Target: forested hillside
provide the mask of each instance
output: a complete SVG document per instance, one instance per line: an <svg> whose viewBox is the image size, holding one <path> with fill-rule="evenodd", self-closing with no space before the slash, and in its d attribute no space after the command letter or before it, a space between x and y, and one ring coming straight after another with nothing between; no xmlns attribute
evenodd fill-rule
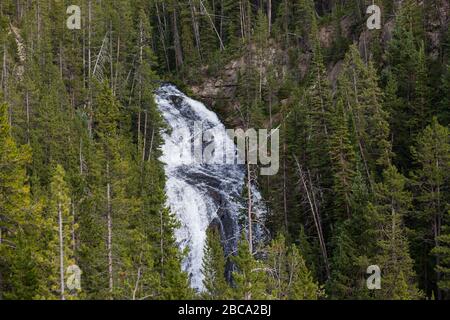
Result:
<svg viewBox="0 0 450 320"><path fill-rule="evenodd" d="M448 0L238 0L0 0L0 299L450 299L450 143L449 138L450 74L450 5ZM153 93L162 81L169 81L208 104L229 127L280 129L280 172L274 176L258 176L257 166L248 166L247 180L260 188L269 213L265 226L271 237L264 243L253 243L244 231L236 254L225 257L221 237L214 228L209 231L204 261L205 291L199 293L190 288L189 277L180 266L186 252L179 250L174 236L178 221L166 206L164 166L160 159L164 124L155 103ZM373 3L382 8L382 30L368 30L366 8ZM366 283L368 266L379 265L383 281L379 290L368 290ZM81 7L81 30L70 30L66 25L68 5ZM80 290L65 287L67 267L74 265L82 270ZM245 191L241 199L250 217L254 214ZM232 278L224 275L231 265Z"/></svg>

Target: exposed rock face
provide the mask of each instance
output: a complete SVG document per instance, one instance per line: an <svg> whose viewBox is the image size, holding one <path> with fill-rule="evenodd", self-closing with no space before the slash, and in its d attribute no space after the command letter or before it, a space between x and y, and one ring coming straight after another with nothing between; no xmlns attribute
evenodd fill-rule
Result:
<svg viewBox="0 0 450 320"><path fill-rule="evenodd" d="M258 55L255 47L250 48L251 59L243 57L230 62L215 76L206 78L202 83L191 87L192 92L201 100L213 107L220 101L226 100L230 107L237 108L238 104L235 96L239 72L250 63L260 68L263 75L270 66L275 66L280 82L288 67L288 54L272 41L262 54ZM425 30L430 47L432 57L436 59L439 57L439 48L449 24L450 0L436 0L432 9L428 11L425 18L427 22ZM340 31L342 37L353 40L357 45L364 59L370 59L370 46L375 38L375 32L364 29L358 34L352 33L357 23L355 16L347 15L340 20ZM332 48L337 31L335 26L331 25L320 26L319 33L319 40L323 48ZM384 23L379 40L381 47L386 48L393 35L395 24L395 17L384 17ZM311 53L307 43L304 43L304 52L298 59L298 73L301 79L308 73L311 60ZM335 88L338 76L342 68L343 61L339 61L327 66L329 81ZM403 0L394 0L394 6L398 9ZM263 79L264 84L267 79Z"/></svg>
<svg viewBox="0 0 450 320"><path fill-rule="evenodd" d="M201 85L191 87L192 92L197 96L202 99L208 100L213 98L213 100L223 98L227 99L231 99L234 95L238 79L238 74L244 64L244 58L233 61L226 65L221 72L221 74L216 77L207 78Z"/></svg>
<svg viewBox="0 0 450 320"><path fill-rule="evenodd" d="M319 39L321 43L322 47L327 48L331 47L333 43L335 36L336 31L334 27L332 26L326 26L319 29Z"/></svg>
<svg viewBox="0 0 450 320"><path fill-rule="evenodd" d="M15 66L15 72L18 79L22 79L24 72L24 66L26 62L26 51L23 39L21 35L20 34L20 30L11 24L10 25L10 33L12 32L13 33L17 48L17 56L19 59L19 64Z"/></svg>
<svg viewBox="0 0 450 320"><path fill-rule="evenodd" d="M208 77L199 85L194 85L190 87L191 90L194 95L209 105L214 106L219 100L234 100L235 95L238 82L239 73L243 71L245 67L250 63L260 70L262 75L267 74L268 68L273 65L281 66L276 75L281 77L286 72L285 68L288 55L272 42L268 46L266 49L261 52L257 52L257 49L253 46L249 49L250 53L246 56L232 61L225 65L218 75L212 77ZM262 84L266 84L267 78L262 78Z"/></svg>
<svg viewBox="0 0 450 320"><path fill-rule="evenodd" d="M261 74L265 74L270 67L276 66L275 71L276 77L280 78L281 83L283 76L287 73L288 63L288 54L272 41L267 48L262 53L257 51L255 47L250 48L250 62L248 57L243 57L233 60L223 67L219 74L211 77L206 77L202 83L193 85L190 88L193 94L198 98L214 108L217 103L224 100L233 107L237 107L236 95L239 73L243 71L248 64L252 64L257 68L261 69ZM330 48L333 44L336 31L334 26L323 26L319 32L319 37L322 47L326 48ZM300 78L306 77L309 69L311 60L311 52L305 43L305 49L303 54L299 57L297 67ZM350 36L350 32L351 26L354 22L352 17L344 17L341 22L341 32L345 35ZM335 83L342 64L342 62L339 62L334 65L328 66L330 72L329 77L331 82ZM263 78L261 83L266 85L267 79Z"/></svg>
<svg viewBox="0 0 450 320"><path fill-rule="evenodd" d="M440 43L444 40L445 32L448 28L449 21L450 17L450 1L446 0L438 0L433 2L434 6L433 7L434 10L430 10L426 15L427 24L425 26L425 32L430 45L431 57L435 59L439 58L440 53L439 50Z"/></svg>
<svg viewBox="0 0 450 320"><path fill-rule="evenodd" d="M332 85L334 90L336 88L337 82L338 77L342 69L343 63L342 59L341 61L339 61L335 64L333 66L330 70L328 74L328 79Z"/></svg>

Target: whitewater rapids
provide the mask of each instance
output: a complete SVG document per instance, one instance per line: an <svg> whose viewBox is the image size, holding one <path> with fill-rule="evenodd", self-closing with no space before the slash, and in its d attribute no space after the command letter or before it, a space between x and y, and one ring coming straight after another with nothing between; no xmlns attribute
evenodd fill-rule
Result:
<svg viewBox="0 0 450 320"><path fill-rule="evenodd" d="M175 236L182 250L188 247L189 251L187 257L183 262L183 269L189 274L192 287L198 291L203 291L203 284L202 263L207 230L213 223L220 231L226 255L232 254L236 249L239 237L245 210L241 201L246 172L244 166L236 164L224 164L223 157L228 154L237 155L236 148L231 140L226 134L226 129L215 113L208 109L204 104L190 98L170 84L164 84L155 92L155 100L161 113L169 128L162 133L163 141L161 161L165 164L167 205L176 216L181 225L176 231ZM214 140L200 142L203 149L212 144L217 146L212 155L212 161L207 164L194 157L194 147L199 132L194 128L201 122L201 132L207 131L213 134ZM264 210L260 195L256 188L252 188L256 214L260 216ZM228 146L223 149L218 146Z"/></svg>

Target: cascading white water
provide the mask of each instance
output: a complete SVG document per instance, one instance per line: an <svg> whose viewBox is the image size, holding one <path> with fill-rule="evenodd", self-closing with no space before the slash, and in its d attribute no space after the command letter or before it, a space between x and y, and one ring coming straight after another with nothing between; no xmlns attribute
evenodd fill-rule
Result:
<svg viewBox="0 0 450 320"><path fill-rule="evenodd" d="M223 163L224 155L236 155L236 148L231 140L226 134L225 128L215 113L207 109L203 104L188 97L171 84L164 84L156 91L155 98L159 109L169 127L169 131L163 133L163 143L161 161L165 163L165 170L167 178L166 187L168 206L182 224L176 232L176 237L182 249L189 247L188 256L183 263L183 268L189 273L192 287L199 291L203 290L202 262L207 229L214 221L220 229L222 238L225 244L225 251L228 255L236 250L240 229L238 219L243 208L239 200L243 189L245 177L245 168L241 165ZM207 164L196 160L193 150L196 138L199 132L194 129L199 122L202 126L200 133L210 131L215 139L207 145L228 146L223 149L215 148L211 161ZM253 186L253 195L255 203L260 203L261 195ZM263 209L261 205L255 209L257 215L262 215ZM200 148L206 148L204 140Z"/></svg>

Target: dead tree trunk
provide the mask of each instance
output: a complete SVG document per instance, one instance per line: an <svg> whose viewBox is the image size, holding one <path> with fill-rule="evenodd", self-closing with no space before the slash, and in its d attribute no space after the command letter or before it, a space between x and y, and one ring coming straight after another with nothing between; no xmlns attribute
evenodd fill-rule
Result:
<svg viewBox="0 0 450 320"><path fill-rule="evenodd" d="M161 19L160 10L159 11L158 1L155 1L155 5L157 16L158 24L158 28L163 49L167 67L167 69L170 73L170 65L167 51L166 44L165 34L165 30L163 27L163 23Z"/></svg>
<svg viewBox="0 0 450 320"><path fill-rule="evenodd" d="M151 159L153 147L154 141L155 129L153 126L152 131L151 139L150 143L149 152L147 160L149 163L151 160Z"/></svg>
<svg viewBox="0 0 450 320"><path fill-rule="evenodd" d="M174 8L172 17L173 17L172 21L173 31L174 43L175 57L176 65L177 69L181 67L183 64L183 55L181 46L179 33L178 29L177 12L176 8Z"/></svg>
<svg viewBox="0 0 450 320"><path fill-rule="evenodd" d="M88 127L89 136L92 137L93 132L93 120L92 99L92 91L91 93L92 87L91 79L92 77L92 54L91 50L92 24L92 0L89 0L88 3L88 110L89 114Z"/></svg>
<svg viewBox="0 0 450 320"><path fill-rule="evenodd" d="M71 232L72 240L73 252L75 253L77 249L76 240L76 228L75 230L76 221L75 204L72 200L72 220L73 218Z"/></svg>
<svg viewBox="0 0 450 320"><path fill-rule="evenodd" d="M148 129L147 130L148 124L148 114L147 110L144 110L144 133L143 138L142 155L142 166L144 165L146 152L147 133ZM142 169L143 171L143 166Z"/></svg>
<svg viewBox="0 0 450 320"><path fill-rule="evenodd" d="M136 280L134 289L132 295L132 300L136 300L137 293L139 288L139 284L141 277L142 273L142 269L139 265L137 272ZM142 252L140 253L139 264L141 265L142 263L142 257L143 253Z"/></svg>
<svg viewBox="0 0 450 320"><path fill-rule="evenodd" d="M200 37L199 26L197 18L197 11L194 4L193 4L192 0L189 0L192 22L194 31L194 35L196 44L196 46L199 56L200 60L202 59L201 50L201 44Z"/></svg>
<svg viewBox="0 0 450 320"><path fill-rule="evenodd" d="M307 174L302 168L296 156L294 154L294 158L296 162L299 174L300 181L305 191L312 215L318 236L321 250L324 261L327 277L330 278L330 271L327 252L326 246L323 233L321 220L314 194L314 191L312 187L311 179L306 176Z"/></svg>
<svg viewBox="0 0 450 320"><path fill-rule="evenodd" d="M112 242L112 217L111 194L111 189L109 169L109 162L107 165L107 243L108 265L109 285L109 289L112 299L113 287L113 265Z"/></svg>
<svg viewBox="0 0 450 320"><path fill-rule="evenodd" d="M113 93L114 91L114 71L113 52L113 38L112 21L110 21L109 28L109 32L110 36L109 40L110 58L110 87Z"/></svg>
<svg viewBox="0 0 450 320"><path fill-rule="evenodd" d="M26 94L26 112L27 130L27 144L30 144L30 116L29 99L29 93L27 89Z"/></svg>
<svg viewBox="0 0 450 320"><path fill-rule="evenodd" d="M161 260L160 258L161 266L161 274L163 273L164 265L164 233L163 216L163 212L164 211L160 210L160 248Z"/></svg>
<svg viewBox="0 0 450 320"><path fill-rule="evenodd" d="M116 61L116 65L115 76L113 86L113 94L115 95L116 93L117 85L119 74L119 68L120 52L120 45L121 41L120 36L118 36L117 41ZM112 57L111 58L112 60Z"/></svg>
<svg viewBox="0 0 450 320"><path fill-rule="evenodd" d="M83 161L82 148L82 144L83 140L81 139L80 138L79 154L80 171L80 174L82 177L83 173Z"/></svg>
<svg viewBox="0 0 450 320"><path fill-rule="evenodd" d="M220 45L220 50L222 51L225 49L224 46L222 39L219 32L218 31L215 25L215 24L207 10L206 6L204 5L202 0L200 0L200 3L204 11L204 12L208 18L211 24L211 26L215 33L218 38Z"/></svg>
<svg viewBox="0 0 450 320"><path fill-rule="evenodd" d="M286 154L286 139L284 135L283 136L283 198L284 218L284 223L286 232L288 232L288 217L287 198L287 175ZM286 131L286 119L284 119L283 123L284 131ZM285 113L285 108L283 108L283 117Z"/></svg>
<svg viewBox="0 0 450 320"><path fill-rule="evenodd" d="M248 208L248 236L249 248L250 254L253 254L253 232L252 228L253 224L252 219L252 200L251 179L251 168L249 158L249 152L250 148L249 141L247 141L247 156L246 154L247 162L247 176Z"/></svg>
<svg viewBox="0 0 450 320"><path fill-rule="evenodd" d="M6 44L4 44L3 49L2 69L2 77L1 82L2 86L1 87L4 93L5 99L6 99L7 78L7 62L6 64L7 59L6 55L7 51Z"/></svg>
<svg viewBox="0 0 450 320"><path fill-rule="evenodd" d="M64 272L64 244L63 229L62 212L61 203L59 203L58 206L58 212L59 234L59 239L60 261L60 288L61 300L65 300L65 293Z"/></svg>

